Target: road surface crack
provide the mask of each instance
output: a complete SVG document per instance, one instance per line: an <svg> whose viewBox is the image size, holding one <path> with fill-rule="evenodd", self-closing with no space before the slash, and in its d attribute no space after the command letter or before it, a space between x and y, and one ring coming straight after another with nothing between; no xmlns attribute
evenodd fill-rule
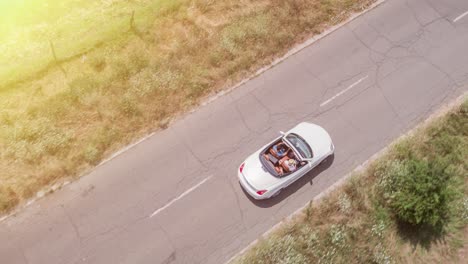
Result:
<svg viewBox="0 0 468 264"><path fill-rule="evenodd" d="M69 221L72 226L77 238L78 238L80 246L81 248L83 245L83 238L80 233L78 228L74 221L66 209L64 205L61 205L62 208Z"/></svg>
<svg viewBox="0 0 468 264"><path fill-rule="evenodd" d="M208 168L206 164L200 159L192 149L186 142L180 134L175 130L173 130L176 137L180 138L180 141L182 144L192 156L202 167L206 169Z"/></svg>
<svg viewBox="0 0 468 264"><path fill-rule="evenodd" d="M245 231L246 227L244 213L242 209L238 195L232 182L230 181L228 177L225 177L225 179L230 187L235 197L236 204L239 211L240 218L241 218L243 228Z"/></svg>
<svg viewBox="0 0 468 264"><path fill-rule="evenodd" d="M245 119L236 102L233 103L237 113L238 113L239 116L243 124L250 133L253 133L258 134L257 132L250 128L245 120Z"/></svg>
<svg viewBox="0 0 468 264"><path fill-rule="evenodd" d="M164 234L169 243L172 248L174 256L174 260L175 259L176 249L176 247L168 233L159 222L156 222L156 223Z"/></svg>

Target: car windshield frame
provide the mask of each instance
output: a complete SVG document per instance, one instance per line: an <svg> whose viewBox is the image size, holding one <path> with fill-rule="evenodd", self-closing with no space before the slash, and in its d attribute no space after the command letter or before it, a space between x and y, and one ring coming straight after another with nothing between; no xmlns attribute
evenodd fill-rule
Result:
<svg viewBox="0 0 468 264"><path fill-rule="evenodd" d="M294 149L301 157L303 160L306 159L312 159L314 155L313 156L313 152L310 146L302 137L297 134L293 133L289 133L283 137L283 140L287 141L288 145ZM302 145L306 147L306 152L307 150L310 154L310 157L307 156L307 153L304 153L304 149L300 147L302 146L300 145L296 145L296 142L298 142L302 143ZM293 136L297 139L296 140L298 139L299 141L293 142L288 138L289 136Z"/></svg>

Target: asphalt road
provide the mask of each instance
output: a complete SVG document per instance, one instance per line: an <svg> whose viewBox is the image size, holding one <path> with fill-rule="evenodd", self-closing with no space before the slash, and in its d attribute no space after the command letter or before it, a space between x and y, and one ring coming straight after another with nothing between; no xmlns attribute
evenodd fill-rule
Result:
<svg viewBox="0 0 468 264"><path fill-rule="evenodd" d="M152 136L74 183L30 206L17 215L0 223L0 264L67 263L223 263L267 230L310 200L445 103L464 92L468 83L468 14L468 0L391 0L360 17L237 89L178 121L169 128ZM310 173L272 200L260 202L250 200L237 183L237 169L243 159L276 136L280 130L287 130L302 120L319 124L328 130L336 146L335 160Z"/></svg>

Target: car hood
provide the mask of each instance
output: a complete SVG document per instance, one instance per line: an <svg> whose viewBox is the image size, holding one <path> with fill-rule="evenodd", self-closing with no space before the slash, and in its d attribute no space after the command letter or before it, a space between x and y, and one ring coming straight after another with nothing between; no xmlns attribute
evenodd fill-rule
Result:
<svg viewBox="0 0 468 264"><path fill-rule="evenodd" d="M304 139L308 143L312 150L314 157L317 157L325 155L330 152L330 147L332 143L331 137L326 130L319 126L311 123L304 122L299 124L286 133L294 133L298 135Z"/></svg>
<svg viewBox="0 0 468 264"><path fill-rule="evenodd" d="M281 182L281 179L274 176L270 174L267 170L263 168L262 164L259 158L259 153L261 152L256 152L250 156L246 159L242 173L245 179L254 189L259 190L268 190L268 188Z"/></svg>

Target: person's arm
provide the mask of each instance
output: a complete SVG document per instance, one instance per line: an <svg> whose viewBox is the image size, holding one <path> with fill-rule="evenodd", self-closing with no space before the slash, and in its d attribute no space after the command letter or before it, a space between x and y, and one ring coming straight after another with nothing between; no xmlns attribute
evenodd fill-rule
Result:
<svg viewBox="0 0 468 264"><path fill-rule="evenodd" d="M274 148L274 147L275 146L271 147L269 151L274 157L279 158L279 157Z"/></svg>
<svg viewBox="0 0 468 264"><path fill-rule="evenodd" d="M282 165L284 162L285 161L289 159L286 155L285 157L283 157L279 160L279 164Z"/></svg>
<svg viewBox="0 0 468 264"><path fill-rule="evenodd" d="M284 171L283 173L283 169L281 165L277 166L275 166L275 171L279 174L277 175L281 175L279 176L283 175Z"/></svg>
<svg viewBox="0 0 468 264"><path fill-rule="evenodd" d="M287 164L284 163L287 162L289 159L287 156L283 158L281 163L280 164L284 171L285 170L287 172L289 172L289 168Z"/></svg>

